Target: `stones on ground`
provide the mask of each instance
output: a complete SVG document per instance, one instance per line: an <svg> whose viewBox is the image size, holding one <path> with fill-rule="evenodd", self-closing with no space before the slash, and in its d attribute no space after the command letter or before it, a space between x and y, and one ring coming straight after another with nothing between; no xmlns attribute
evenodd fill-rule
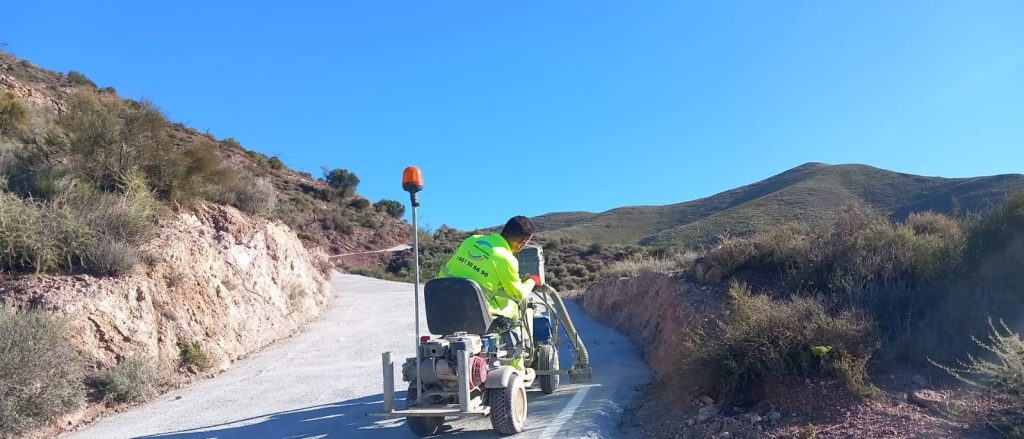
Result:
<svg viewBox="0 0 1024 439"><path fill-rule="evenodd" d="M935 391L924 389L911 392L910 397L910 401L921 407L937 413L942 414L947 401L945 396Z"/></svg>
<svg viewBox="0 0 1024 439"><path fill-rule="evenodd" d="M780 413L776 411L772 411L768 416L769 421L773 424L775 424L781 420L781 413Z"/></svg>
<svg viewBox="0 0 1024 439"><path fill-rule="evenodd" d="M700 409L697 416L697 421L702 422L718 415L719 411L717 407L713 405L709 405Z"/></svg>

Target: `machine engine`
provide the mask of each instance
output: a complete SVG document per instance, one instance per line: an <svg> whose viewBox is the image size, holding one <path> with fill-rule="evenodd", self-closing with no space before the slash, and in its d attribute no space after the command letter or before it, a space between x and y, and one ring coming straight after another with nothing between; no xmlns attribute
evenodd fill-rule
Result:
<svg viewBox="0 0 1024 439"><path fill-rule="evenodd" d="M457 358L457 351L465 350L471 358L480 360L471 362L472 376L482 373L477 369L481 369L486 377L486 361L476 355L484 351L481 336L459 332L446 337L424 342L419 345L421 360L420 370L422 382L425 387L439 385L446 389L458 389ZM416 357L406 359L402 369L403 380L412 383L416 382Z"/></svg>

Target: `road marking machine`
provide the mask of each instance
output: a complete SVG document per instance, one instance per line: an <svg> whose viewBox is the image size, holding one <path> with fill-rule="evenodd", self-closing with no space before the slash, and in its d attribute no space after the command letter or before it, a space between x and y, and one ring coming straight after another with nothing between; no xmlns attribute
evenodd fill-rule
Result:
<svg viewBox="0 0 1024 439"><path fill-rule="evenodd" d="M417 194L424 186L419 168L410 166L403 172L403 188L410 193L414 235L416 356L405 360L401 369L402 379L409 384L403 408L395 407L395 364L390 351L382 354L384 410L371 416L404 417L410 429L419 436L429 436L439 433L446 419L473 416L490 417L494 430L505 435L523 432L527 415L527 388L537 385L545 395L553 393L558 386L561 375L566 373L572 381L588 381L592 373L586 348L581 340L561 298L554 289L545 285L537 289L520 303L519 318L513 326L498 333L492 328L493 318L489 315L486 296L478 284L468 279L446 278L433 279L424 285L423 298L429 332L437 336L420 335L420 285L418 225L417 210L419 203ZM535 274L544 277L544 260L542 247L528 245L518 255L521 276ZM576 351L575 360L569 369L560 369L558 351L559 344L568 344ZM523 371L510 364L514 358L522 358Z"/></svg>

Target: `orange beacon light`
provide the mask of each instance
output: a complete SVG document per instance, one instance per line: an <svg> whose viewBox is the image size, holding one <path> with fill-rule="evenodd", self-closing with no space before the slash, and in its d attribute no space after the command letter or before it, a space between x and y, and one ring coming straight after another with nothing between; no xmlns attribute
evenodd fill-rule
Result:
<svg viewBox="0 0 1024 439"><path fill-rule="evenodd" d="M417 192L423 190L423 180L421 172L419 168L415 166L409 166L404 169L402 183L403 189L411 193Z"/></svg>

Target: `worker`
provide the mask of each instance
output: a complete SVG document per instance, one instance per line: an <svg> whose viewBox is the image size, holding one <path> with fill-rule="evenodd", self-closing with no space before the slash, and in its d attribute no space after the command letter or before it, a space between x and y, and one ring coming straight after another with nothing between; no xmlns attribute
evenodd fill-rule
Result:
<svg viewBox="0 0 1024 439"><path fill-rule="evenodd" d="M541 278L536 274L532 274L524 280L520 279L518 261L515 255L530 242L535 231L532 222L526 216L515 216L506 223L501 232L487 235L471 235L463 241L454 254L441 269L439 277L463 278L475 281L483 290L488 302L489 313L494 319L494 328L501 333L508 346L510 330L518 325L519 303L532 292L533 288L542 284ZM523 369L521 358L517 358L510 364L521 370Z"/></svg>

